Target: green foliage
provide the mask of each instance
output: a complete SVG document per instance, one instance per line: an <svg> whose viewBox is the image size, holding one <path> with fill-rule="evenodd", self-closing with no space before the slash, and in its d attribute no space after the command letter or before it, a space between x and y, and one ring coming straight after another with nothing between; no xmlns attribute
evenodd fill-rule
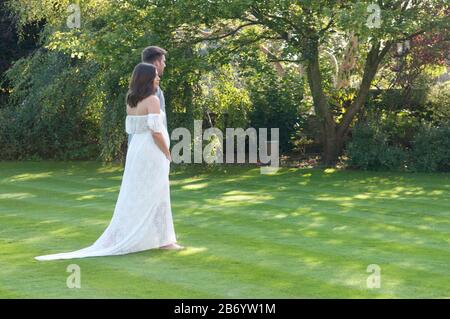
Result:
<svg viewBox="0 0 450 319"><path fill-rule="evenodd" d="M401 170L405 168L405 162L408 154L401 148L390 143L388 134L376 123L358 123L352 132L352 139L348 146L347 150L349 158L349 166L359 168L365 170Z"/></svg>
<svg viewBox="0 0 450 319"><path fill-rule="evenodd" d="M367 104L367 108L370 112L371 109L381 109L392 112L397 112L403 110L408 110L411 112L419 112L420 108L424 106L427 99L427 96L429 89L424 87L422 88L418 88L406 90L400 89L376 90L372 90Z"/></svg>
<svg viewBox="0 0 450 319"><path fill-rule="evenodd" d="M427 109L429 113L429 119L432 124L436 126L450 125L450 81L445 82L447 83L436 85L431 88L426 105Z"/></svg>
<svg viewBox="0 0 450 319"><path fill-rule="evenodd" d="M335 66L323 57L324 50L330 50L332 55L340 56L349 34L358 34L360 45L359 60L364 61L368 51L379 42L388 43L423 29L430 30L441 27L446 18L442 8L446 1L428 0L418 2L407 8L401 8L398 1L384 1L382 5L382 22L380 28L369 28L366 23L368 18L367 1L301 1L278 0L259 2L244 0L223 1L183 0L81 1L81 28L68 29L67 24L69 0L38 1L38 0L7 1L17 18L19 29L32 22L46 21L41 40L43 47L41 69L35 56L22 60L13 67L10 78L14 78L12 106L1 115L4 119L23 113L25 117L9 121L26 128L43 127L29 134L50 135L50 131L59 132L57 137L44 139L61 143L67 139L89 141L100 146L102 160L124 159L126 136L124 129L125 108L124 101L128 80L134 65L139 62L141 49L149 45L158 45L168 50L167 65L162 84L166 99L169 129L181 126L191 128L193 118L202 118L206 110L217 112L219 124L227 113L230 126L280 127L281 150L290 150L296 130L303 120L300 116L306 108L303 103L303 79L297 72L300 65L314 56L315 43L319 46L321 58L322 79L317 85L331 102L330 109L338 121L348 109L349 97L355 97L355 92L341 92L335 96L330 90ZM65 128L44 127L49 118L39 119L40 109L45 109L46 114L62 114L61 109L74 110L66 121L52 120L57 123L65 122ZM43 156L65 152L74 157L86 156L90 152L71 153L70 149L81 146L59 147L51 146L51 142L41 142ZM287 74L281 78L273 72L273 63L267 61L267 57L295 61L283 64ZM197 47L204 44L205 33L200 31L207 30L221 39L207 41L212 47L206 56L201 55ZM238 60L242 86L236 85L231 75L235 72L223 66ZM86 125L86 138L70 139L73 130ZM205 79L212 84L212 90L204 96L202 87ZM21 136L30 140L9 149L18 151L19 146L35 142L31 136ZM36 104L34 113L22 106ZM262 44L270 53L260 54ZM233 36L225 41L224 32ZM14 131L3 120L5 129ZM359 62L358 68L362 70L365 62ZM22 154L31 154L35 150L26 150ZM31 81L25 74L33 72Z"/></svg>
<svg viewBox="0 0 450 319"><path fill-rule="evenodd" d="M253 45L264 49L270 59L306 66L308 81L317 116L324 125L320 126L325 140L336 134L327 131L337 129L338 135L343 135L349 128L366 99L368 91L380 65L397 42L423 31L444 30L448 24L445 0L428 0L409 2L391 0L382 2L354 1L330 1L326 0L310 1L272 0L268 1L216 0L207 1L197 0L161 0L157 3L168 9L167 15L160 16L161 24L182 30L188 37L187 41L201 42L206 35L198 30L209 30L208 38L216 40L230 37L231 52L238 54ZM328 101L334 100L332 80L337 69L335 56L341 56L345 49L347 40L354 35L358 37L357 68L360 74L355 77L350 77L351 83L362 83L350 108L341 106L339 102L329 106ZM324 160L332 165L342 145L337 145L338 151L330 147L325 148ZM371 14L381 19L375 26L370 26ZM369 7L374 4L377 8L370 12ZM334 63L328 63L330 55ZM382 12L374 13L377 9Z"/></svg>
<svg viewBox="0 0 450 319"><path fill-rule="evenodd" d="M278 76L274 71L266 71L257 75L249 85L250 97L253 104L253 110L250 116L251 126L257 128L267 128L270 137L270 128L279 128L279 138L280 152L286 152L294 149L294 140L297 128L303 120L304 105L302 101L303 97L303 90L304 86L302 80L293 72L289 72L283 77Z"/></svg>
<svg viewBox="0 0 450 319"><path fill-rule="evenodd" d="M193 118L193 107L194 83L198 80L200 67L197 59L190 52L190 48L173 40L172 30L157 25L155 18L161 13L155 10L155 5L148 1L84 1L80 3L81 15L81 28L68 29L66 22L70 13L66 12L69 1L59 0L57 1L18 1L9 3L13 11L19 15L19 26L34 21L46 20L46 24L41 39L44 49L38 53L45 61L57 56L70 66L68 71L62 66L56 66L49 62L42 63L42 70L37 68L37 61L34 57L27 58L12 68L11 79L14 73L19 75L13 85L14 92L25 92L24 87L32 94L43 97L34 101L37 107L53 107L59 103L70 109L82 109L76 97L83 97L82 103L95 113L95 129L84 138L97 145L90 148L100 148L100 156L103 161L124 160L127 137L124 131L125 109L124 97L127 91L128 81L134 66L140 61L141 50L148 45L158 45L168 50L167 66L162 83L162 88L165 92L169 128L175 124L187 127ZM9 102L18 108L23 103L27 104L31 96L16 93L14 98ZM93 117L84 119L72 118L74 122L81 121L78 125L90 126ZM32 72L37 81L27 81L23 73ZM30 116L28 120L30 125L41 120ZM180 122L180 116L171 116L184 111L186 115ZM69 135L58 135L59 143L66 143L62 140ZM23 68L30 63L36 66L28 70ZM50 86L46 81L47 77L54 80ZM59 130L52 128L50 122L48 130ZM78 72L71 65L78 65ZM84 71L88 76L80 78ZM68 84L63 83L69 77ZM42 134L35 130L33 134Z"/></svg>
<svg viewBox="0 0 450 319"><path fill-rule="evenodd" d="M402 112L396 114L378 111L377 115L373 114L356 125L352 131L352 139L347 148L350 166L367 170L403 170L428 172L449 171L450 165L450 127L448 123L433 127L431 122L426 122L410 113Z"/></svg>
<svg viewBox="0 0 450 319"><path fill-rule="evenodd" d="M237 68L230 65L224 65L217 70L206 74L200 82L203 92L198 101L201 108L207 112L213 112L216 116L216 126L225 133L225 126L232 128L247 128L249 124L249 115L252 106L248 92L244 85L244 79L240 78L238 72Z"/></svg>
<svg viewBox="0 0 450 319"><path fill-rule="evenodd" d="M413 141L412 160L413 165L412 166L413 170L426 172L445 171L450 171L450 125L447 124L446 126L438 127L425 126L418 132Z"/></svg>
<svg viewBox="0 0 450 319"><path fill-rule="evenodd" d="M397 127L399 119L402 126L402 121L418 121L430 123L433 126L441 126L447 124L450 118L450 82L433 85L433 79L429 77L423 77L425 82L416 88L402 89L376 90L372 90L367 104L363 113L371 114L374 116L395 119L391 124Z"/></svg>
<svg viewBox="0 0 450 319"><path fill-rule="evenodd" d="M99 107L94 103L95 87L89 87L91 78L95 76L98 70L94 64L74 61L62 54L47 52L40 50L29 58L17 61L12 69L7 72L6 76L14 88L10 98L9 106L0 110L1 144L3 149L1 155L2 159L22 159L34 156L41 158L74 159L84 159L93 158L98 153L97 140L99 133Z"/></svg>

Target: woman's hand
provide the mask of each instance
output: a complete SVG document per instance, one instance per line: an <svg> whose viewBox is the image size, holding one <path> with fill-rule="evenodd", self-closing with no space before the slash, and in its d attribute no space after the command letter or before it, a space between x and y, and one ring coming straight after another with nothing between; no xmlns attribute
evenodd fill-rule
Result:
<svg viewBox="0 0 450 319"><path fill-rule="evenodd" d="M171 156L170 151L169 151L165 153L166 158L169 160L170 163L172 160Z"/></svg>
<svg viewBox="0 0 450 319"><path fill-rule="evenodd" d="M169 161L170 163L172 160L170 150L167 146L164 140L162 133L158 132L152 132L152 136L155 142L158 146L161 151Z"/></svg>

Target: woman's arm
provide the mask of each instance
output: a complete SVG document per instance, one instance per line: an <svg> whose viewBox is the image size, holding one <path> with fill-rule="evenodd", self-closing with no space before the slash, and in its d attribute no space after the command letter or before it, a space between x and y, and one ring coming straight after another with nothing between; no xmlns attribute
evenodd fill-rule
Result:
<svg viewBox="0 0 450 319"><path fill-rule="evenodd" d="M168 147L165 142L164 138L161 132L156 132L152 131L152 136L155 142L160 149L169 161L171 161L171 156L170 151ZM160 114L160 104L159 99L156 95L152 95L142 101L145 103L148 110L149 114Z"/></svg>
<svg viewBox="0 0 450 319"><path fill-rule="evenodd" d="M171 161L171 156L170 151L168 148L162 135L162 133L158 132L152 132L152 135L155 142L164 154L169 161Z"/></svg>

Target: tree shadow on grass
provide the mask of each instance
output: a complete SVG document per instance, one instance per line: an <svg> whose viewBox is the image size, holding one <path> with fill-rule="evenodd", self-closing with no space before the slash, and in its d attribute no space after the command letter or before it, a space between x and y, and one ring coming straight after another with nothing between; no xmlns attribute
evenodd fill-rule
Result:
<svg viewBox="0 0 450 319"><path fill-rule="evenodd" d="M230 296L241 296L246 292L260 297L265 289L274 289L274 295L309 296L383 296L438 297L443 295L448 284L445 267L449 262L449 202L445 194L450 185L448 175L342 171L310 169L280 169L275 175L261 175L257 167L224 166L178 170L175 166L171 172L171 185L174 219L181 243L187 242L188 250L175 252L150 251L118 257L119 260L156 258L160 263L175 266L179 261L196 271L191 280L199 278L205 270L209 272L208 280L215 280L225 289L228 280L234 275L243 286L228 283ZM27 244L42 246L45 242L52 242L52 236L63 236L67 233L71 242L82 242L88 237L97 238L103 229L101 216L108 219L112 213L104 213L94 219L100 224L88 226L93 215L81 212L94 209L84 203L92 202L101 206L111 200L110 207L114 205L123 172L121 168L105 167L96 163L88 163L78 167L74 164L57 166L50 170L48 165L29 168L18 165L9 171L2 170L1 178L20 178L14 183L47 184L61 188L54 201L64 199L62 205L78 205L79 211L70 211L73 216L62 219L45 217L50 223L40 225L55 232ZM369 291L366 286L366 267L371 263L379 264L386 275L382 291ZM32 204L36 189L31 188L31 197L15 199ZM81 227L75 220L82 216L88 218ZM23 180L23 174L35 174L33 178Z"/></svg>

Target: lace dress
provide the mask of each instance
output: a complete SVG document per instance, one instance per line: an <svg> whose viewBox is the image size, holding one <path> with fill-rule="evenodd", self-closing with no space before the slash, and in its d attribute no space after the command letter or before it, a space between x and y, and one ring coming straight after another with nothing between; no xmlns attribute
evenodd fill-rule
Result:
<svg viewBox="0 0 450 319"><path fill-rule="evenodd" d="M103 233L91 246L75 251L34 257L38 260L47 260L81 258L97 256L120 255L156 248L177 242L173 223L170 198L169 177L170 162L161 151L153 139L151 131L161 132L164 137L166 145L170 146L170 139L166 128L163 123L165 115L162 109L160 114L136 115L127 115L126 120L126 133L134 134L127 152L125 166L121 185L113 216L109 225Z"/></svg>

